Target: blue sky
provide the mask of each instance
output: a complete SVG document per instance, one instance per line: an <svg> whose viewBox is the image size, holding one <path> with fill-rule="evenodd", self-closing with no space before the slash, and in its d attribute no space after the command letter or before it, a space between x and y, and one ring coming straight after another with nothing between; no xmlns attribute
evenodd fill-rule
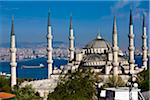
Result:
<svg viewBox="0 0 150 100"><path fill-rule="evenodd" d="M69 20L71 13L73 17L73 25L75 37L76 46L83 46L89 42L96 37L97 33L100 32L102 37L104 38L111 43L112 37L112 32L113 16L115 15L117 19L118 40L120 48L125 49L127 49L128 45L129 21L129 11L132 7L133 13L133 18L135 38L135 44L137 48L141 48L142 23L142 14L144 13L146 16L146 21L147 27L148 29L149 19L148 21L149 15L149 2L147 1L122 1L68 1L27 1L29 2L21 1L0 1L0 28L1 26L0 35L0 42L2 43L9 42L11 23L11 16L14 15L15 19L15 33L17 38L17 42L46 42L47 26L47 15L49 8L51 12L51 22L53 30L53 40L56 41L61 41L68 42L69 28Z"/></svg>

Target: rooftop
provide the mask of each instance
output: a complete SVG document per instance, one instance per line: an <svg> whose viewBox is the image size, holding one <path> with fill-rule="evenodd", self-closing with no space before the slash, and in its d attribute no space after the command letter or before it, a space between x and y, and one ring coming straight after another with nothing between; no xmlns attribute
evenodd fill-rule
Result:
<svg viewBox="0 0 150 100"><path fill-rule="evenodd" d="M6 99L15 98L17 96L14 94L7 93L3 92L0 92L0 99Z"/></svg>
<svg viewBox="0 0 150 100"><path fill-rule="evenodd" d="M113 88L105 88L105 90L115 91L118 92L116 91L120 92L122 91L126 92L124 91L129 91L129 87L115 87L117 88L111 87ZM132 91L140 91L140 89L136 88L132 88Z"/></svg>

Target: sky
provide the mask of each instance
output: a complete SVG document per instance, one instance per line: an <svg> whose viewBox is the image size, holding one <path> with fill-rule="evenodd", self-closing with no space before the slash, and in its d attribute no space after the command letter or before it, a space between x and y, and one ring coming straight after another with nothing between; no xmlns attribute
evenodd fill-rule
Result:
<svg viewBox="0 0 150 100"><path fill-rule="evenodd" d="M14 17L15 31L17 42L42 42L46 42L47 26L47 16L50 9L51 17L51 23L52 27L53 41L62 41L68 44L69 29L69 25L70 15L72 15L73 21L73 26L75 37L75 43L76 47L84 46L95 38L96 38L97 33L101 33L101 37L105 39L111 43L112 39L112 35L113 17L116 16L117 23L118 39L119 47L124 50L127 50L128 46L129 21L129 15L130 9L132 9L134 29L135 39L135 44L136 48L141 49L142 43L141 34L142 36L142 17L144 12L146 17L146 21L147 31L149 31L149 17L150 19L149 12L150 14L149 7L149 1L134 1L121 0L117 1L0 1L0 43L5 43L10 41L11 20L12 14ZM146 33L149 34L149 32Z"/></svg>

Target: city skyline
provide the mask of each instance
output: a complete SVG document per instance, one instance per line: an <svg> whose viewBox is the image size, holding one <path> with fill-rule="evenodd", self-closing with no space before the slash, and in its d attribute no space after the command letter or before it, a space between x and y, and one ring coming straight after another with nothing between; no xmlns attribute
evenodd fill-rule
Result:
<svg viewBox="0 0 150 100"><path fill-rule="evenodd" d="M148 32L146 33L149 33L149 28L148 24L149 24L148 18L149 14L149 1L111 1L107 2L101 1L88 2L82 1L74 2L64 1L60 2L48 1L41 2L43 1L34 2L36 1L24 2L20 2L16 1L12 2L11 1L3 2L5 1L0 1L0 7L2 19L0 19L0 25L2 29L0 33L0 37L1 43L9 42L10 33L11 25L11 16L14 15L15 19L15 33L17 38L17 42L46 42L47 24L47 17L48 11L50 8L51 16L51 21L53 32L53 37L54 37L53 41L62 41L66 43L67 42L68 44L69 28L69 19L71 14L73 17L73 27L75 36L75 40L76 46L80 46L81 45L83 46L89 42L96 37L97 33L100 32L102 37L107 40L111 45L112 38L112 34L113 16L116 16L117 21L118 33L118 39L119 47L123 49L127 50L128 44L129 22L129 12L131 8L133 12L133 19L135 39L135 47L140 49L142 45L142 37L141 39L142 33L142 20L143 12L146 16L146 24Z"/></svg>

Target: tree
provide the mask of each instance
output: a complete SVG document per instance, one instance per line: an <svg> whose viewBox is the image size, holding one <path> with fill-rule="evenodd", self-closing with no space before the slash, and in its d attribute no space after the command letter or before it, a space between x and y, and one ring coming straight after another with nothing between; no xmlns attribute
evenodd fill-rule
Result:
<svg viewBox="0 0 150 100"><path fill-rule="evenodd" d="M17 79L18 81L18 85L14 86L13 91L12 90L10 86L10 78L6 78L5 76L0 76L0 91L5 92L12 93L16 94L16 98L19 100L42 100L42 99L36 91L35 93L35 91L32 87L31 85L26 85L26 86L21 88L21 87L18 86L22 83L20 82L22 82L27 79ZM30 80L29 78L28 80Z"/></svg>
<svg viewBox="0 0 150 100"><path fill-rule="evenodd" d="M17 95L16 96L17 100L42 100L42 99L38 94L37 96L38 92L37 94L34 89L33 89L31 85L27 85L24 87L15 86L13 90L13 93Z"/></svg>
<svg viewBox="0 0 150 100"><path fill-rule="evenodd" d="M55 88L54 92L50 93L48 96L48 100L95 100L96 98L96 89L94 83L95 85L96 80L94 76L95 76L93 72L89 69L81 69L73 73L68 73L68 74L64 76L66 77L61 77L61 81L59 82L57 87Z"/></svg>
<svg viewBox="0 0 150 100"><path fill-rule="evenodd" d="M149 73L150 69L148 67L148 69L141 72L137 75L137 83L139 84L139 88L143 91L148 91L149 90L149 86L150 80Z"/></svg>
<svg viewBox="0 0 150 100"><path fill-rule="evenodd" d="M10 79L5 78L5 76L0 76L0 91L7 92L9 92L10 94L11 90L10 83Z"/></svg>
<svg viewBox="0 0 150 100"><path fill-rule="evenodd" d="M21 83L25 82L23 81L28 81L29 82L34 80L31 78L17 78L17 84L20 85L21 85Z"/></svg>
<svg viewBox="0 0 150 100"><path fill-rule="evenodd" d="M120 87L125 86L125 83L120 76L113 76L115 75L111 76L107 79L109 80L106 80L106 82L103 87Z"/></svg>

